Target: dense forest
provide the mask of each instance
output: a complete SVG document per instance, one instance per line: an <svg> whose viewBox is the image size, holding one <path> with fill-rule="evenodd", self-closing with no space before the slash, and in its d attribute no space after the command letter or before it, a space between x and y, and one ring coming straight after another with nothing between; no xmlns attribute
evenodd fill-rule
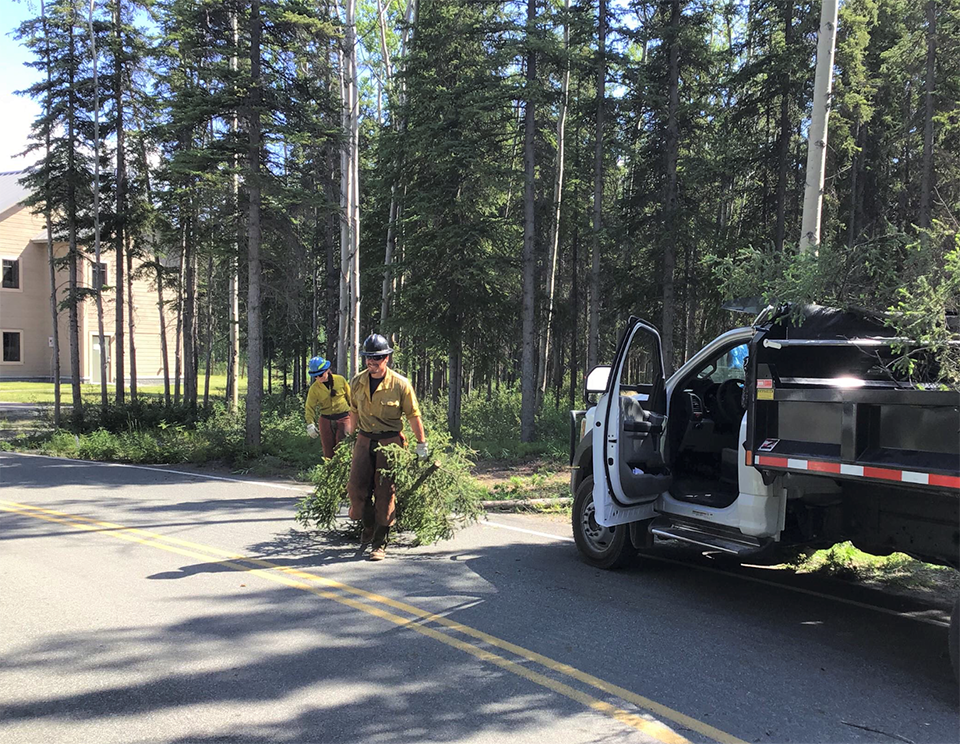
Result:
<svg viewBox="0 0 960 744"><path fill-rule="evenodd" d="M577 407L584 371L609 358L625 317L640 314L661 327L668 372L721 330L745 322L720 306L736 296L820 301L902 311L925 319L920 335L944 334L943 309L955 309L960 278L960 0L844 0L839 7L819 251L798 252L820 5L806 0L526 0L342 0L40 0L38 14L16 31L33 53L39 81L26 92L42 105L32 138L31 204L48 218L51 241L65 241L72 284L57 311L69 314L75 332L77 302L97 302L96 292L76 286L77 264L104 256L115 269L116 317L105 319L120 340L131 322L122 300L131 271L147 272L169 321L169 377L179 399L197 406L204 370L227 365L227 405L238 407L236 375L246 370L246 442L259 442L260 395L278 369L294 394L304 389L306 359L321 352L348 376L357 370L357 342L370 332L385 333L398 348L394 365L410 376L421 396L448 400L448 428L457 437L462 400L506 385L523 391L522 438L536 438L535 415L543 406ZM76 338L58 342L79 387ZM136 397L136 380L117 374L116 402Z"/></svg>

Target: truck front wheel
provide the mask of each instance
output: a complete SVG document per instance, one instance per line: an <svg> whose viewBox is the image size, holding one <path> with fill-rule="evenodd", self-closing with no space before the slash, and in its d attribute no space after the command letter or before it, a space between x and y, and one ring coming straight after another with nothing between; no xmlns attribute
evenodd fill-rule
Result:
<svg viewBox="0 0 960 744"><path fill-rule="evenodd" d="M588 476L579 485L574 499L572 519L575 542L584 560L591 565L603 569L614 569L626 566L636 557L636 551L630 539L628 525L605 527L597 523L595 516L595 507L593 498L594 476Z"/></svg>

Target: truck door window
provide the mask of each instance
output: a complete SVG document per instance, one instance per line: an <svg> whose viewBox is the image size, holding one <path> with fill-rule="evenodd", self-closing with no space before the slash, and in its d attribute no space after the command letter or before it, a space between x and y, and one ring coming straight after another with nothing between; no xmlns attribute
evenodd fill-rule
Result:
<svg viewBox="0 0 960 744"><path fill-rule="evenodd" d="M637 333L634 337L628 350L621 377L621 394L642 393L649 394L653 388L654 382L659 376L657 347L655 338L648 333Z"/></svg>

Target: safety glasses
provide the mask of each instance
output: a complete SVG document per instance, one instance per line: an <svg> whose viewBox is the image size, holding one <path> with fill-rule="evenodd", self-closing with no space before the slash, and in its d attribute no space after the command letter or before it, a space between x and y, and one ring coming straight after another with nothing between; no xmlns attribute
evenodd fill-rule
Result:
<svg viewBox="0 0 960 744"><path fill-rule="evenodd" d="M388 355L384 354L379 354L377 355L367 355L365 359L379 362L387 358Z"/></svg>

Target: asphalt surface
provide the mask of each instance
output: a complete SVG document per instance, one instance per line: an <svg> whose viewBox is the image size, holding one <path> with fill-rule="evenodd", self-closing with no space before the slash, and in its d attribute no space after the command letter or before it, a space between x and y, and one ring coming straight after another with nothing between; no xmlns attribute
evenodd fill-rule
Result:
<svg viewBox="0 0 960 744"><path fill-rule="evenodd" d="M579 561L566 520L502 514L437 546L394 545L383 563L366 562L351 542L301 529L291 519L302 489L278 484L225 480L166 469L144 469L2 453L0 457L0 742L601 742L959 742L958 689L950 668L940 603L904 609L895 600L876 610L868 597L845 602L820 594L815 586L780 587L682 560L647 560L624 572L600 572Z"/></svg>

